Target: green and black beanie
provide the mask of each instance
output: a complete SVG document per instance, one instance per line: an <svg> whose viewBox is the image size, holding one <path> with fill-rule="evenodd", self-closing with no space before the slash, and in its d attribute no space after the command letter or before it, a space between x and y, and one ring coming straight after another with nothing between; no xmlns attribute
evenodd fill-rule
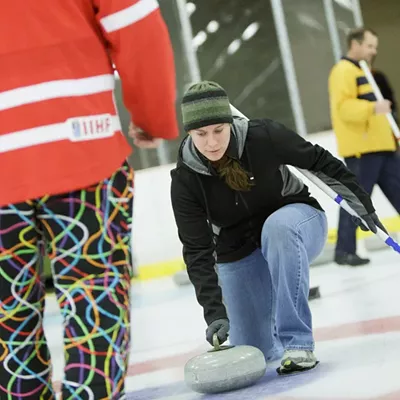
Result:
<svg viewBox="0 0 400 400"><path fill-rule="evenodd" d="M225 91L221 86L214 82L208 81L202 81L191 86L186 92L183 97L181 107L184 128L186 132L206 126L221 123L232 123L233 119L229 100Z"/></svg>

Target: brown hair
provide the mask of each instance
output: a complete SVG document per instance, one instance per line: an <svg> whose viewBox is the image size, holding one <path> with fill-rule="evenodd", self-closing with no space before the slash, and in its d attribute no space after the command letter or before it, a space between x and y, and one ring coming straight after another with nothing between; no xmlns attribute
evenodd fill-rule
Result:
<svg viewBox="0 0 400 400"><path fill-rule="evenodd" d="M232 189L236 191L249 191L253 185L250 181L248 172L246 172L238 161L226 155L222 159L216 162L212 162L217 171L220 177L225 179L226 184Z"/></svg>
<svg viewBox="0 0 400 400"><path fill-rule="evenodd" d="M357 29L353 29L348 33L347 38L347 45L350 50L352 43L353 40L355 40L361 44L363 41L365 37L365 33L368 32L377 37L378 36L376 32L369 28L355 28Z"/></svg>

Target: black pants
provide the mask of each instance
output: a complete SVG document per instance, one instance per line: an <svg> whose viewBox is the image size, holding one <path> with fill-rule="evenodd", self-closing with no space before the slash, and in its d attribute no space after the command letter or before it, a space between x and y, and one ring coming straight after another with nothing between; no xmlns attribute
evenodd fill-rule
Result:
<svg viewBox="0 0 400 400"><path fill-rule="evenodd" d="M13 399L46 400L55 398L51 377L51 362L42 323L45 301L45 289L40 268L40 241L44 240L51 263L54 285L64 324L65 374L62 387L63 400L71 399L123 399L124 381L127 372L130 337L130 283L131 277L130 254L130 226L132 214L133 170L125 164L109 178L91 187L57 196L48 196L23 203L0 208L0 399L9 400Z"/></svg>
<svg viewBox="0 0 400 400"><path fill-rule="evenodd" d="M359 158L353 157L345 158L345 162L347 166L356 176L362 187L371 195L374 187L377 183L389 201L400 215L400 154L392 152L380 152L378 153L371 153L363 155ZM340 211L338 233L338 237L336 247L336 253L339 254L344 252L354 254L356 253L356 226L348 213L341 208Z"/></svg>

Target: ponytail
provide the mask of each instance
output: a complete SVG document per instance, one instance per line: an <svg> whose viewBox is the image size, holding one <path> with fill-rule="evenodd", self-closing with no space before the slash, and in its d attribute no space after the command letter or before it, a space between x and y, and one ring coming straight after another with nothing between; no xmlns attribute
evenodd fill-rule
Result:
<svg viewBox="0 0 400 400"><path fill-rule="evenodd" d="M248 173L246 172L238 161L226 155L222 159L218 161L213 163L220 177L224 179L227 185L232 189L236 191L249 191L253 185L250 181Z"/></svg>

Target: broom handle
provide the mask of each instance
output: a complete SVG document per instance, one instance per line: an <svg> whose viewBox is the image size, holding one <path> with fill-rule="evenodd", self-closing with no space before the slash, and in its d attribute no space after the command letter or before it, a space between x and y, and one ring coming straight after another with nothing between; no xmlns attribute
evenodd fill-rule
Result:
<svg viewBox="0 0 400 400"><path fill-rule="evenodd" d="M359 63L365 74L367 79L373 90L375 96L378 101L380 101L384 100L384 98L371 72L366 61L362 60ZM393 113L387 113L386 116L388 120L394 134L399 141L400 139L400 130L392 114Z"/></svg>
<svg viewBox="0 0 400 400"><path fill-rule="evenodd" d="M298 168L295 168L313 183L327 195L332 199L351 215L356 217L360 219L364 225L368 228L368 226L364 220L355 212L345 200L332 189L322 181L309 171ZM392 238L382 230L378 226L376 235L384 242L394 250L400 254L400 245ZM233 106L231 105L231 109L233 113L247 120L249 119L242 113Z"/></svg>

